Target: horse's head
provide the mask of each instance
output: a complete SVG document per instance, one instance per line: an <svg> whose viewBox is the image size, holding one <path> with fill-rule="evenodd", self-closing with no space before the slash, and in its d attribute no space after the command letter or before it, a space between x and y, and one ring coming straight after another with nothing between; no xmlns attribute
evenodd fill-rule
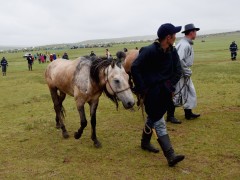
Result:
<svg viewBox="0 0 240 180"><path fill-rule="evenodd" d="M133 95L128 83L129 77L122 66L121 63L115 64L117 63L113 62L105 69L106 81L106 89L108 92L110 94L117 97L122 103L125 108L128 109L134 106L134 100Z"/></svg>

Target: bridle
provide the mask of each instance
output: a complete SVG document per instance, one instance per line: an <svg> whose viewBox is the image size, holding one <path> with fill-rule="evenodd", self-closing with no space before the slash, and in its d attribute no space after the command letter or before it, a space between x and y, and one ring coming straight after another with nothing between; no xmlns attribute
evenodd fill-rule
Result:
<svg viewBox="0 0 240 180"><path fill-rule="evenodd" d="M106 82L107 85L107 82L110 88L116 97L117 95L117 94L121 93L131 88L130 87L129 85L127 88L126 88L122 90L116 91L114 91L109 81L108 76L108 66L107 69L107 76L106 74L107 77L105 82Z"/></svg>

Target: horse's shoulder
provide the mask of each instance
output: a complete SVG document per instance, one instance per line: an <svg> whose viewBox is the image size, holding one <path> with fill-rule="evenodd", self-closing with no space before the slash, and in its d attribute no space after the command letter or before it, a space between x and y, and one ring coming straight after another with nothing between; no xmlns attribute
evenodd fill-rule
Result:
<svg viewBox="0 0 240 180"><path fill-rule="evenodd" d="M91 62L87 59L83 57L81 57L75 60L75 71L73 80L75 85L81 92L85 92L89 90L90 82L90 70Z"/></svg>

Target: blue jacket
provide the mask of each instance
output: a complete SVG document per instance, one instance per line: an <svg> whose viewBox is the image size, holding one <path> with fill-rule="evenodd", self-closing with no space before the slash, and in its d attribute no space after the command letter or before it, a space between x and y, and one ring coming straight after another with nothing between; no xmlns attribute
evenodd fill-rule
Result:
<svg viewBox="0 0 240 180"><path fill-rule="evenodd" d="M181 77L182 73L182 70L178 54L175 48L171 46L165 53L158 42L154 42L154 43L146 47L141 48L139 54L137 58L133 63L131 67L131 72L135 86L137 92L141 94L143 93L153 86L157 84L162 85L170 92L174 92L175 88L174 87Z"/></svg>
<svg viewBox="0 0 240 180"><path fill-rule="evenodd" d="M133 63L131 69L131 73L135 84L135 88L136 92L141 94L144 99L145 110L148 116L152 121L156 121L160 119L166 113L167 109L172 101L172 94L175 90L174 86L179 80L182 74L182 70L178 54L175 48L170 47L165 53L158 42L154 42L154 43L148 46L141 49L137 58Z"/></svg>
<svg viewBox="0 0 240 180"><path fill-rule="evenodd" d="M27 58L28 64L32 64L33 62L33 60L31 56L28 56Z"/></svg>
<svg viewBox="0 0 240 180"><path fill-rule="evenodd" d="M235 52L239 49L238 48L236 43L232 43L229 48L229 49L231 52Z"/></svg>
<svg viewBox="0 0 240 180"><path fill-rule="evenodd" d="M2 59L1 62L1 66L7 66L8 64L7 60L6 59Z"/></svg>

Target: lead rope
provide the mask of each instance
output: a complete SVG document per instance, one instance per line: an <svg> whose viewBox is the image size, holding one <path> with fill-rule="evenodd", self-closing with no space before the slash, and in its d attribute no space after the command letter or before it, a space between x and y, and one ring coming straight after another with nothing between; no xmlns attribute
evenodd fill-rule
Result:
<svg viewBox="0 0 240 180"><path fill-rule="evenodd" d="M178 104L184 105L187 101L188 99L188 91L187 93L185 90L185 99L182 98L182 89L183 91L184 87L187 87L187 89L189 92L189 84L188 86L189 82L189 77L186 77L184 80L184 81L183 85L177 93L174 93L174 98L176 95L180 95L179 96L177 100ZM178 102L183 101L180 103ZM180 87L180 84L179 85Z"/></svg>
<svg viewBox="0 0 240 180"><path fill-rule="evenodd" d="M158 139L158 137L154 128L153 129L148 126L146 122L145 124L145 116L144 109L144 105L143 101L144 103L144 98L141 98L138 94L137 98L139 102L139 108L138 109L142 108L141 109L143 122L144 122L144 126L143 131L147 134L151 134L153 132L157 139ZM146 129L146 127L149 131L149 133Z"/></svg>

